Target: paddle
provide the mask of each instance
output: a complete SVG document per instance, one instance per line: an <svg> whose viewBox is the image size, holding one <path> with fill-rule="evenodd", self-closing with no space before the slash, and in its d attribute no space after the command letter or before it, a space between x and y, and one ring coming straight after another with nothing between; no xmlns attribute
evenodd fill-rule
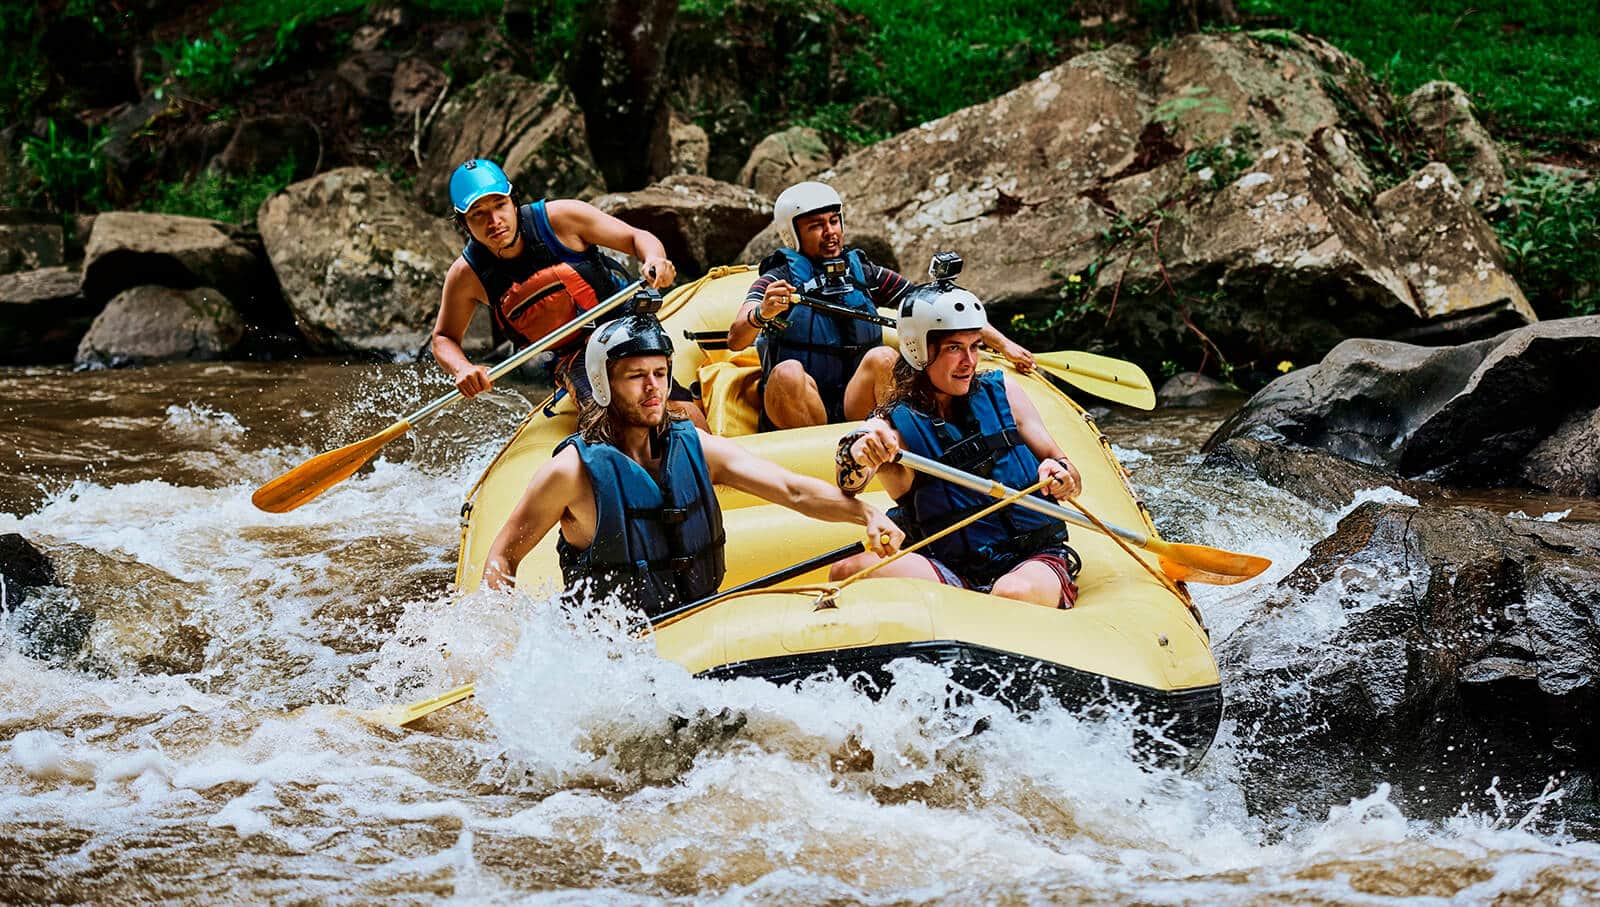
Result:
<svg viewBox="0 0 1600 907"><path fill-rule="evenodd" d="M263 485L252 495L252 503L263 511L277 513L287 512L305 503L353 474L387 444L408 432L413 425L464 398L460 390L453 390L374 435L353 444L316 456ZM491 383L543 352L558 345L575 333L627 303L642 284L635 281L538 341L517 352L490 370L488 374Z"/></svg>
<svg viewBox="0 0 1600 907"><path fill-rule="evenodd" d="M1156 402L1154 390L1149 379L1137 365L1127 361L1082 351L1059 351L1035 354L1034 359L1036 367L1082 390L1113 402L1145 410L1153 409ZM794 297L798 303L825 313L864 321L886 327L897 327L896 320L881 315L834 305L797 292Z"/></svg>
<svg viewBox="0 0 1600 907"><path fill-rule="evenodd" d="M1235 584L1258 575L1271 565L1270 559L1196 544L1173 543L1136 531L1105 523L1103 530L1080 512L1029 495L1016 504L1093 531L1105 531L1158 555L1164 572L1174 580L1219 585ZM1015 494L1013 489L904 450L897 459L907 467L992 497L1000 498Z"/></svg>
<svg viewBox="0 0 1600 907"><path fill-rule="evenodd" d="M696 601L662 613L649 620L649 627L656 628L667 626L735 594L761 588L797 577L817 568L865 551L865 543L858 541ZM360 712L360 716L369 722L397 727L402 727L475 695L475 682L462 686L430 698L407 704L395 704Z"/></svg>
<svg viewBox="0 0 1600 907"><path fill-rule="evenodd" d="M1127 361L1082 351L1059 351L1035 354L1035 364L1050 374L1089 393L1114 402L1145 410L1153 409L1156 402L1154 390L1148 377L1137 365Z"/></svg>

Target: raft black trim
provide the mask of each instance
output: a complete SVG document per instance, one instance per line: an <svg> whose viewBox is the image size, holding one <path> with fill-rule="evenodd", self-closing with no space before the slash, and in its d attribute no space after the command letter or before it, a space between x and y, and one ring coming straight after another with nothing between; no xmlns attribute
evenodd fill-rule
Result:
<svg viewBox="0 0 1600 907"><path fill-rule="evenodd" d="M1145 740L1143 747L1162 761L1193 769L1211 745L1221 721L1224 701L1220 685L1174 690L1160 690L1001 650L957 640L929 640L914 642L821 651L730 663L703 671L699 676L716 679L754 676L783 686L829 672L866 681L861 684L873 697L890 687L892 677L886 667L898 659L909 658L946 667L955 682L981 696L992 697L1018 713L1036 709L1048 698L1076 711L1101 714L1118 703L1132 703L1137 713L1154 726L1167 725L1164 736L1185 748L1181 756L1153 740Z"/></svg>

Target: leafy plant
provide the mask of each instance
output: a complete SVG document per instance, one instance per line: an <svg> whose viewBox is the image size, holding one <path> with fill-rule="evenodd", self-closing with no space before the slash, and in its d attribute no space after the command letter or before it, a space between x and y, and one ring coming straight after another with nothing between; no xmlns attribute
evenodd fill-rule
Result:
<svg viewBox="0 0 1600 907"><path fill-rule="evenodd" d="M1493 221L1518 281L1540 309L1557 314L1582 315L1600 313L1600 187L1593 180L1544 169L1528 169L1514 176L1501 202L1503 213Z"/></svg>
<svg viewBox="0 0 1600 907"><path fill-rule="evenodd" d="M28 137L22 144L22 164L38 183L38 193L49 207L62 211L104 206L106 172L102 150L107 140L103 130L91 128L84 139L74 138L58 128L53 118L48 123L44 137Z"/></svg>
<svg viewBox="0 0 1600 907"><path fill-rule="evenodd" d="M143 206L145 210L162 213L194 216L235 223L252 223L261 204L266 198L287 186L293 177L296 165L294 159L289 157L271 171L236 177L207 171L191 180L166 184Z"/></svg>
<svg viewBox="0 0 1600 907"><path fill-rule="evenodd" d="M238 62L241 43L220 29L213 29L211 38L187 38L165 45L159 45L154 49L164 62L169 77L199 93L216 97L224 96L248 83L249 74Z"/></svg>
<svg viewBox="0 0 1600 907"><path fill-rule="evenodd" d="M1211 113L1226 114L1231 112L1231 106L1221 99L1210 96L1210 89L1206 86L1188 86L1183 89L1178 96L1167 100L1158 105L1153 114L1153 118L1160 122L1175 122L1190 113L1207 114Z"/></svg>

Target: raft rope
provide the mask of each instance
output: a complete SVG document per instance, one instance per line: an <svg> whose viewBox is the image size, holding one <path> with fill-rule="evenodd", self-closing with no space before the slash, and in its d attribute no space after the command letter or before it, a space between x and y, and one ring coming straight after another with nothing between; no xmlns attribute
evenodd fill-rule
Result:
<svg viewBox="0 0 1600 907"><path fill-rule="evenodd" d="M1077 498L1069 497L1068 501L1106 536L1114 542L1147 572L1183 603L1193 615L1201 627L1205 630L1205 624L1197 607L1193 605L1192 600L1178 589L1173 581L1162 572L1154 568L1134 551L1121 537L1081 504Z"/></svg>

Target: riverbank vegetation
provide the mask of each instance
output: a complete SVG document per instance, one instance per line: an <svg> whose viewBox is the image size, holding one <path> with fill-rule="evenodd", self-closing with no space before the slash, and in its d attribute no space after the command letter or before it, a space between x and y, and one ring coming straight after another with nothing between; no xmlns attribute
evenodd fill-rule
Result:
<svg viewBox="0 0 1600 907"><path fill-rule="evenodd" d="M703 124L715 143L731 134L747 143L792 124L817 127L842 152L999 94L1077 53L1120 42L1149 45L1193 28L1291 29L1317 34L1357 57L1397 97L1432 79L1449 79L1468 90L1491 133L1514 148L1511 192L1490 214L1529 294L1576 314L1600 309L1600 259L1592 245L1600 210L1600 190L1591 179L1566 177L1539 164L1595 169L1600 160L1600 12L1560 0L1486 7L1459 0L1412 5L1366 0L1143 0L1068 4L1021 0L935 0L921 5L884 0L838 0L823 6L801 0L681 0L664 77L670 85L703 84L722 60L737 59L744 114L726 123L725 96L674 96L674 106ZM68 0L22 7L4 18L0 78L17 89L0 103L6 126L0 151L0 190L9 204L67 212L123 207L249 220L260 200L306 172L276 165L258 173L202 173L200 160L169 160L165 131L287 106L310 70L330 80L364 24L403 15L433 32L425 51L454 79L468 79L503 60L533 78L561 78L589 6L573 0L412 0L398 7L353 0L224 0L151 13L100 0ZM376 163L403 175L416 171L409 124L365 121L322 126L341 130L320 166ZM171 96L186 103L153 111L149 125L117 133L117 105L158 103ZM133 73L132 85L122 85L112 74Z"/></svg>

